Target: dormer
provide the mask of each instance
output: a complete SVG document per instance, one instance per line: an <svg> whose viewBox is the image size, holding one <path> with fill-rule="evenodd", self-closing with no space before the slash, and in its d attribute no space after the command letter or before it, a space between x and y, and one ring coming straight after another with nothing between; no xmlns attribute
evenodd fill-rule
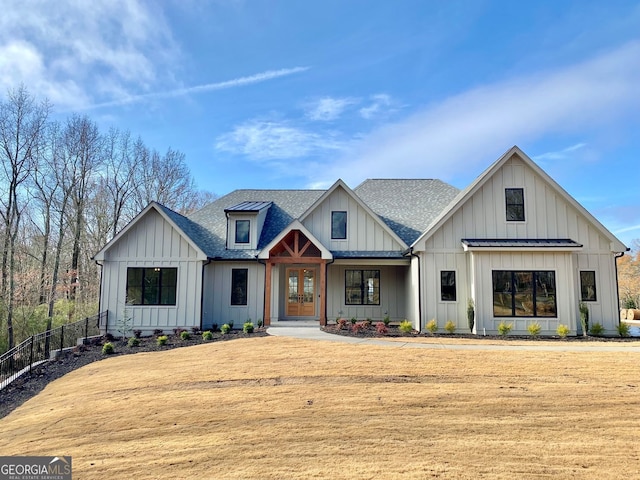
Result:
<svg viewBox="0 0 640 480"><path fill-rule="evenodd" d="M254 250L258 248L258 244L267 214L272 202L268 202L246 201L231 207L224 210L227 218L227 249L242 250Z"/></svg>

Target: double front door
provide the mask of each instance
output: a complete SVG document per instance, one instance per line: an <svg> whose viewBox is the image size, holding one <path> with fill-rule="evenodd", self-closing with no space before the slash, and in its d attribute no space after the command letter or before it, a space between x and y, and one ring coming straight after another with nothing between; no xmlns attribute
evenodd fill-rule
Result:
<svg viewBox="0 0 640 480"><path fill-rule="evenodd" d="M287 268L286 273L288 285L288 290L286 312L287 317L310 316L315 316L315 270L307 268Z"/></svg>

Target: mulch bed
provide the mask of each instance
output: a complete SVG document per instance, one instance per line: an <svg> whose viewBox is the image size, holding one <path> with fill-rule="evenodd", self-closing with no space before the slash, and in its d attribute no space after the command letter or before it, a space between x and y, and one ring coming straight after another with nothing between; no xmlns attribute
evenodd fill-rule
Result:
<svg viewBox="0 0 640 480"><path fill-rule="evenodd" d="M201 334L193 334L189 340L182 340L178 335L171 335L164 346L157 346L156 336L140 338L140 345L136 347L129 347L126 341L118 340L112 340L115 350L114 354L108 355L102 354L102 346L107 341L103 338L96 339L89 344L76 347L71 350L64 351L54 360L35 366L30 374L24 374L0 391L0 420L16 408L43 390L49 382L55 380L72 371L90 363L115 356L164 350L220 341L227 341L241 338L267 336L266 329L256 329L252 334L246 334L239 330L235 330L224 335L219 332L213 333L213 339L207 342L203 341Z"/></svg>

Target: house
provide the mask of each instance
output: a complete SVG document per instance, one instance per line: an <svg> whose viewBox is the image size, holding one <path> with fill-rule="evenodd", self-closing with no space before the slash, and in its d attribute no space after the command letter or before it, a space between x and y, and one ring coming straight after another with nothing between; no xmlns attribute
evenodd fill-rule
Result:
<svg viewBox="0 0 640 480"><path fill-rule="evenodd" d="M109 312L108 330L113 331L124 314L131 317L135 328L150 334L153 330L198 327L205 329L231 322L238 328L249 319L271 325L284 321L315 320L322 325L339 318L410 320L418 331L434 318L441 328L449 319L455 323L458 331L468 331L466 312L469 301L475 303L475 334L495 334L501 322L513 323L513 333L526 334L529 323L539 322L543 334L554 334L559 324L567 325L573 334L581 333L578 308L581 301L589 306L592 322L600 322L608 333L615 333L618 322L616 259L628 249L520 149L513 146L463 191L438 180L367 180L353 190L340 179L327 190L236 190L186 218L155 202L146 207L93 258L102 268L100 308Z"/></svg>

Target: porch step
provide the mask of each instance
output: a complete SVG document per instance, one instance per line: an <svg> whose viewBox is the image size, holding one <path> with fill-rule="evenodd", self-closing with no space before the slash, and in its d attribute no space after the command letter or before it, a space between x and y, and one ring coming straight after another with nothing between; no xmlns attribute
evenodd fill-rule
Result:
<svg viewBox="0 0 640 480"><path fill-rule="evenodd" d="M289 321L282 321L272 322L269 326L269 328L276 328L280 327L293 328L301 327L299 328L318 328L319 330L320 325L319 321L315 320L291 320Z"/></svg>

